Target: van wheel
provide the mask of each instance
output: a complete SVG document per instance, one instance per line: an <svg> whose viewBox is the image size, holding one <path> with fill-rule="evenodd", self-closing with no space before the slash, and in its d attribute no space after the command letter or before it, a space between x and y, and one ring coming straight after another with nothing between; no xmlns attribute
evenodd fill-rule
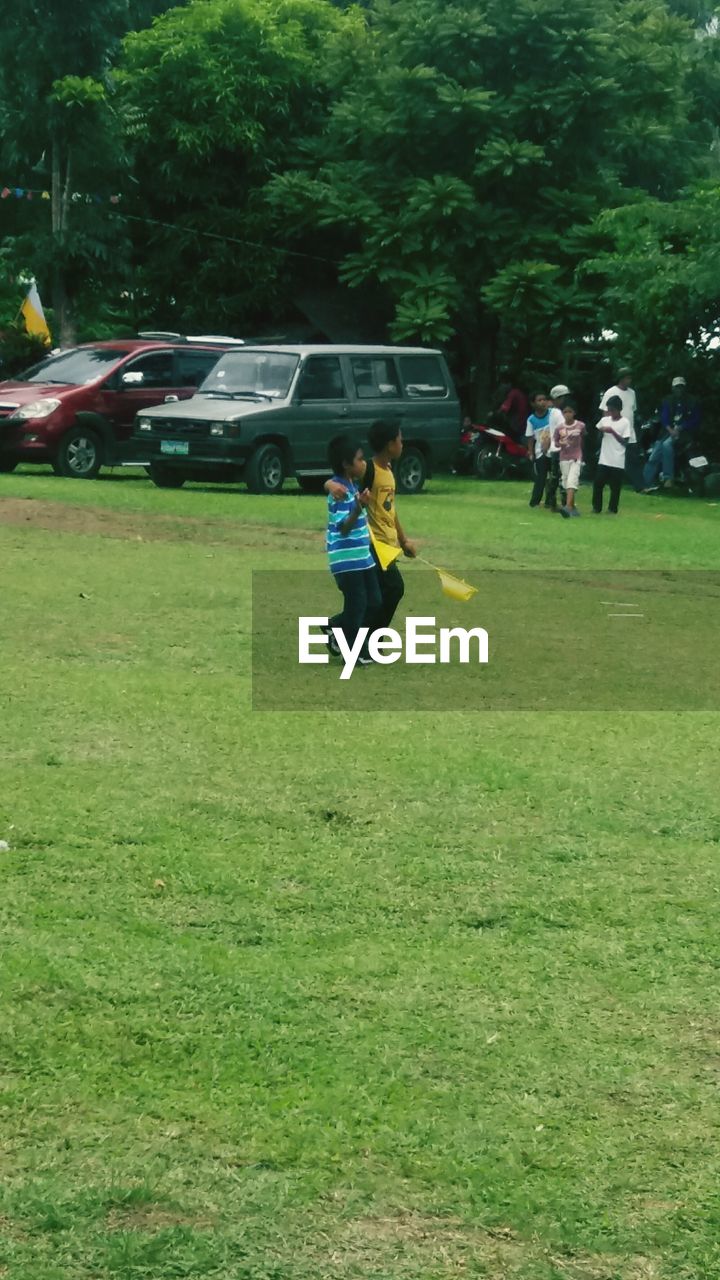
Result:
<svg viewBox="0 0 720 1280"><path fill-rule="evenodd" d="M269 443L260 446L251 457L246 466L246 482L249 492L257 494L270 494L279 493L282 488L284 477L284 467L282 453L276 445Z"/></svg>
<svg viewBox="0 0 720 1280"><path fill-rule="evenodd" d="M409 447L404 449L395 469L396 483L398 491L408 495L420 492L424 486L427 475L427 467L424 455L417 449Z"/></svg>
<svg viewBox="0 0 720 1280"><path fill-rule="evenodd" d="M61 440L53 468L57 474L66 477L88 479L96 477L103 462L102 445L98 435L84 427L75 427L66 433Z"/></svg>
<svg viewBox="0 0 720 1280"><path fill-rule="evenodd" d="M148 468L150 477L153 482L157 487L173 489L179 489L185 484L186 477L180 470L154 463Z"/></svg>

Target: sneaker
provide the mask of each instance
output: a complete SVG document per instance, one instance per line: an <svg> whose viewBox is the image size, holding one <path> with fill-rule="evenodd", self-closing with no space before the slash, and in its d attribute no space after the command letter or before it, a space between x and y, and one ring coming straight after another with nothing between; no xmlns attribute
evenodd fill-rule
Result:
<svg viewBox="0 0 720 1280"><path fill-rule="evenodd" d="M573 512L565 506L560 507L560 513L562 517L566 519L570 517Z"/></svg>
<svg viewBox="0 0 720 1280"><path fill-rule="evenodd" d="M571 508L569 513L571 517L579 517L581 514L580 510L576 508Z"/></svg>
<svg viewBox="0 0 720 1280"><path fill-rule="evenodd" d="M619 512L608 510L607 510L605 514L612 516L617 516Z"/></svg>
<svg viewBox="0 0 720 1280"><path fill-rule="evenodd" d="M368 666L375 665L374 659L367 655L364 655L359 657L357 661L359 665L364 667Z"/></svg>
<svg viewBox="0 0 720 1280"><path fill-rule="evenodd" d="M331 655L336 657L340 656L340 649L337 641L330 627L329 626L325 626L320 628L328 638L328 648Z"/></svg>
<svg viewBox="0 0 720 1280"><path fill-rule="evenodd" d="M644 495L656 494L659 490L659 484L654 486L643 488L640 492Z"/></svg>

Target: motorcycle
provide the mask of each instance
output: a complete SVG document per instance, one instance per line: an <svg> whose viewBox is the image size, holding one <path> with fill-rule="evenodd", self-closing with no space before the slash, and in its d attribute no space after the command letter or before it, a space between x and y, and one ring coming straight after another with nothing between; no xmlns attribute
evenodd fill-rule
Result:
<svg viewBox="0 0 720 1280"><path fill-rule="evenodd" d="M462 474L471 474L483 479L497 479L514 478L529 479L532 475L532 465L528 457L526 445L517 441L510 433L496 426L474 424L465 428L461 434L460 449L456 459L455 470Z"/></svg>

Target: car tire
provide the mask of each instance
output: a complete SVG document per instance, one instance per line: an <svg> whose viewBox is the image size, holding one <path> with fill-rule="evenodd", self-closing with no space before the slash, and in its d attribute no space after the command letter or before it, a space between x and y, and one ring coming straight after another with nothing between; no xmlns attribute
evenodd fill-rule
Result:
<svg viewBox="0 0 720 1280"><path fill-rule="evenodd" d="M81 479L91 479L96 477L103 463L103 450L101 438L94 431L78 426L69 430L61 440L56 457L53 462L53 469L59 476Z"/></svg>
<svg viewBox="0 0 720 1280"><path fill-rule="evenodd" d="M421 451L413 447L406 447L403 451L395 468L396 485L398 492L407 495L419 493L424 486L427 475L427 464L424 456Z"/></svg>
<svg viewBox="0 0 720 1280"><path fill-rule="evenodd" d="M254 494L275 494L281 491L284 480L284 462L282 453L278 445L268 443L260 446L247 462L245 475L248 491Z"/></svg>
<svg viewBox="0 0 720 1280"><path fill-rule="evenodd" d="M328 477L326 476L297 476L297 482L299 487L303 493L308 494L321 495L324 491L324 486Z"/></svg>
<svg viewBox="0 0 720 1280"><path fill-rule="evenodd" d="M19 460L5 459L0 458L0 474L8 474L13 472L16 468Z"/></svg>
<svg viewBox="0 0 720 1280"><path fill-rule="evenodd" d="M186 477L181 470L153 463L148 469L149 474L152 481L157 487L171 489L179 489L185 484Z"/></svg>

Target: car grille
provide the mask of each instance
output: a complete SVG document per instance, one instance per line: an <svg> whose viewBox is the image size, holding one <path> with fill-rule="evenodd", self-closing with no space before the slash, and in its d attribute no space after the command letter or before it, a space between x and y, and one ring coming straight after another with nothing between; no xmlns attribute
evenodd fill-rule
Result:
<svg viewBox="0 0 720 1280"><path fill-rule="evenodd" d="M164 418L153 420L153 434L157 436L183 438L208 435L211 422L207 420L201 420Z"/></svg>

